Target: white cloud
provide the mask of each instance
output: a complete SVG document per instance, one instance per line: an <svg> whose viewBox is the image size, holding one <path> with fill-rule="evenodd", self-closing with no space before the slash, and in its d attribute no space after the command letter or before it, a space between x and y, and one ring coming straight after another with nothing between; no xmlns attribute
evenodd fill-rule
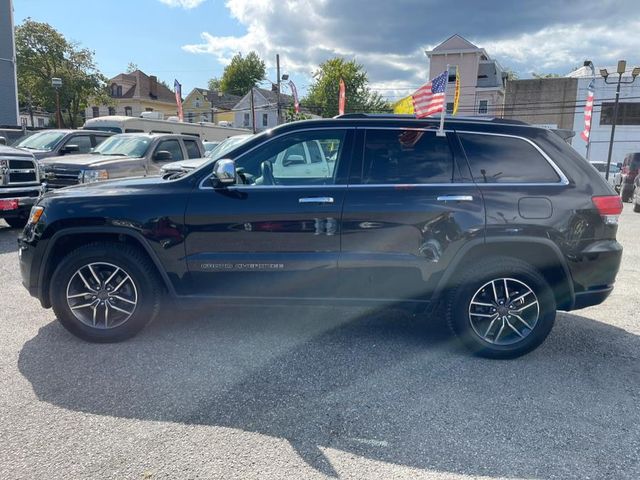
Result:
<svg viewBox="0 0 640 480"><path fill-rule="evenodd" d="M614 63L619 58L627 58L630 63L640 63L637 53L640 49L640 22L632 16L626 17L622 13L633 6L635 0L618 0L619 8L603 5L600 0L582 0L586 3L579 10L556 4L554 0L540 0L520 4L517 14L513 9L506 9L500 0L484 0L494 4L478 8L474 0L460 0L433 10L432 1L416 0L397 0L393 2L373 0L226 0L226 6L232 17L245 27L246 33L238 36L219 36L206 32L201 33L201 42L182 46L189 53L213 55L222 65L226 65L234 54L256 50L271 68L278 52L285 72L305 76L310 82L312 73L322 61L337 55L355 59L366 67L372 86L389 98L398 98L425 81L428 73L428 62L424 52L455 33L459 33L486 50L503 65L514 69L524 78L532 72L549 72L565 74L588 57L597 64ZM457 18L454 28L450 18Z"/></svg>
<svg viewBox="0 0 640 480"><path fill-rule="evenodd" d="M162 3L171 7L180 7L186 9L192 9L197 7L201 4L207 0L158 0Z"/></svg>

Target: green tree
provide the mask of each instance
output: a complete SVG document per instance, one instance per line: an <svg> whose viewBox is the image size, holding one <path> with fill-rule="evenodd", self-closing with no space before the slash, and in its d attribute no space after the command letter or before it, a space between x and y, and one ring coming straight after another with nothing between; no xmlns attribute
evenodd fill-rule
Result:
<svg viewBox="0 0 640 480"><path fill-rule="evenodd" d="M362 65L358 64L355 60L348 61L338 57L323 62L314 74L314 79L306 97L302 102L306 106L324 117L332 117L338 114L339 80L343 78L346 89L346 100L345 113L352 112L390 112L390 107L380 94L371 91L368 85L368 76Z"/></svg>
<svg viewBox="0 0 640 480"><path fill-rule="evenodd" d="M244 95L260 81L265 78L266 70L265 63L256 53L252 51L244 58L241 53L236 54L225 68L219 86L222 92L237 95Z"/></svg>
<svg viewBox="0 0 640 480"><path fill-rule="evenodd" d="M36 22L28 18L20 25L16 27L15 36L17 64L19 100L22 105L38 106L52 112L56 109L55 91L51 85L51 78L58 77L62 79L63 85L60 90L60 103L63 114L63 126L75 127L80 126L83 112L91 98L106 98L105 78L99 71L93 59L93 52L65 39L63 35L46 23Z"/></svg>
<svg viewBox="0 0 640 480"><path fill-rule="evenodd" d="M129 62L126 69L126 73L132 73L137 70L139 70L139 68L137 64L133 62Z"/></svg>
<svg viewBox="0 0 640 480"><path fill-rule="evenodd" d="M217 91L221 90L221 81L218 77L214 77L208 80L208 89L212 91Z"/></svg>
<svg viewBox="0 0 640 480"><path fill-rule="evenodd" d="M519 76L517 72L508 67L504 69L504 73L506 73L506 77L508 81L517 80L519 79Z"/></svg>

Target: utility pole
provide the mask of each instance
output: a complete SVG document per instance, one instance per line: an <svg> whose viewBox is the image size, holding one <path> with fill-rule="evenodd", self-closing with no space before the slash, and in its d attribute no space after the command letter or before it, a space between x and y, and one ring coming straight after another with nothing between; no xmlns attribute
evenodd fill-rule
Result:
<svg viewBox="0 0 640 480"><path fill-rule="evenodd" d="M277 86L277 125L281 125L281 109L280 94L281 90L280 69L280 65L279 54L276 54L277 79L276 88Z"/></svg>
<svg viewBox="0 0 640 480"><path fill-rule="evenodd" d="M251 87L250 96L251 119L252 125L252 130L255 135L256 132L255 109L254 102L254 87Z"/></svg>

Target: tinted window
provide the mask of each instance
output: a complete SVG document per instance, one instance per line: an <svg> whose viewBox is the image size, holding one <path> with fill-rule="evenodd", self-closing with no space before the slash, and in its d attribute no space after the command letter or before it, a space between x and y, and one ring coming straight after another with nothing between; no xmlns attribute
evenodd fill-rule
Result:
<svg viewBox="0 0 640 480"><path fill-rule="evenodd" d="M202 156L196 142L191 140L184 140L184 144L186 148L188 156L188 158L201 158Z"/></svg>
<svg viewBox="0 0 640 480"><path fill-rule="evenodd" d="M430 132L411 130L379 130L371 129L366 131L365 152L362 182L366 184L411 184L434 183L448 183L452 181L453 169L453 156L448 141L446 137L437 137L435 132Z"/></svg>
<svg viewBox="0 0 640 480"><path fill-rule="evenodd" d="M91 143L91 139L89 135L77 135L79 136L74 136L69 139L65 144L65 146L70 145L76 145L79 147L79 151L76 153L88 153L91 149L93 147Z"/></svg>
<svg viewBox="0 0 640 480"><path fill-rule="evenodd" d="M166 140L160 142L156 148L154 154L160 151L167 151L171 153L172 157L171 161L176 161L184 159L182 151L179 142L176 140Z"/></svg>
<svg viewBox="0 0 640 480"><path fill-rule="evenodd" d="M336 170L344 142L345 134L344 130L317 130L297 133L274 139L237 160L236 164L243 176L245 183L255 185L297 185L320 184L333 184ZM325 155L323 145L332 145L334 157L331 162Z"/></svg>
<svg viewBox="0 0 640 480"><path fill-rule="evenodd" d="M560 179L558 175L548 162L533 145L522 139L509 137L478 134L459 134L460 138L469 162L474 180L479 183L557 183Z"/></svg>

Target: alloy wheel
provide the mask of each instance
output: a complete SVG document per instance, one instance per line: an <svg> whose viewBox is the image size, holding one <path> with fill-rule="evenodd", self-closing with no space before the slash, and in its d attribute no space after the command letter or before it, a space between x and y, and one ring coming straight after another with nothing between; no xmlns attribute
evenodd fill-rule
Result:
<svg viewBox="0 0 640 480"><path fill-rule="evenodd" d="M523 341L534 329L539 319L540 313L540 306L539 301L532 288L522 281L511 278L498 278L490 281L481 286L473 296L469 305L468 314L469 321L474 331L482 340L495 345L511 345Z"/></svg>
<svg viewBox="0 0 640 480"><path fill-rule="evenodd" d="M122 268L112 264L103 262L93 262L80 267L71 277L68 283L66 291L67 303L74 316L81 322L90 327L100 329L110 329L123 325L135 312L138 302L138 291L134 282L130 275Z"/></svg>

